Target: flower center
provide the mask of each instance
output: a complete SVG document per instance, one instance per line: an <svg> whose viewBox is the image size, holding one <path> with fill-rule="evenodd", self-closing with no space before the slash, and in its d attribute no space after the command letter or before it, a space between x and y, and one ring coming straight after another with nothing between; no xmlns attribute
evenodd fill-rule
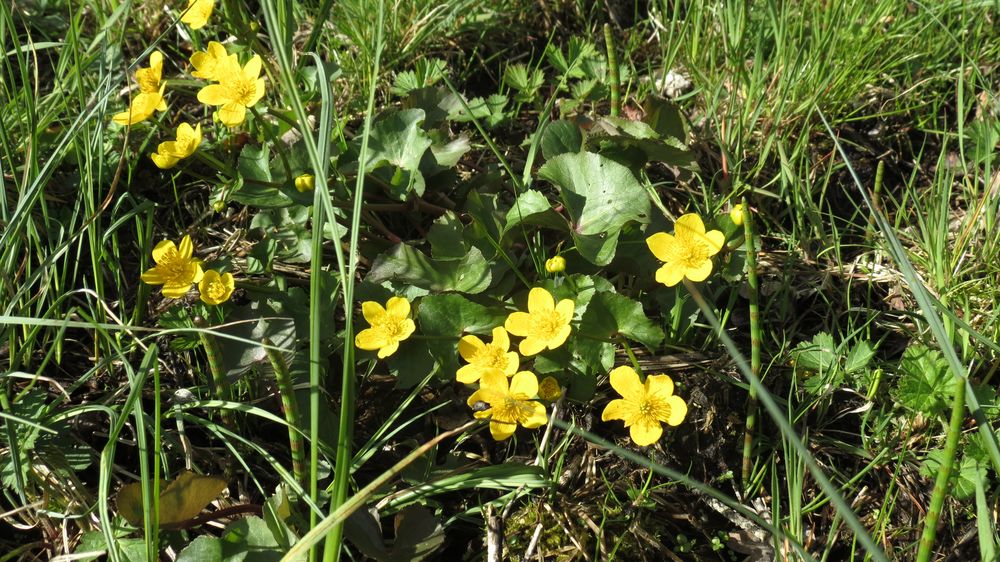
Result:
<svg viewBox="0 0 1000 562"><path fill-rule="evenodd" d="M402 333L402 323L398 320L387 313L372 326L374 328L382 332L386 337L391 339L396 338Z"/></svg>
<svg viewBox="0 0 1000 562"><path fill-rule="evenodd" d="M156 267L161 273L168 283L173 282L183 282L187 275L189 270L190 260L184 259L180 257L175 249L171 249L163 256L162 260Z"/></svg>
<svg viewBox="0 0 1000 562"><path fill-rule="evenodd" d="M670 403L654 398L647 397L640 400L638 406L638 417L648 424L657 422L668 419L671 413Z"/></svg>
<svg viewBox="0 0 1000 562"><path fill-rule="evenodd" d="M489 367L497 368L502 370L506 365L506 360L505 353L500 347L493 345L486 345L477 352L474 358L476 363Z"/></svg>
<svg viewBox="0 0 1000 562"><path fill-rule="evenodd" d="M207 291L208 295L211 299L218 300L222 300L226 295L226 288L224 284L220 282L213 282L207 287Z"/></svg>
<svg viewBox="0 0 1000 562"><path fill-rule="evenodd" d="M504 399L503 403L493 408L493 413L492 417L494 421L509 423L522 423L530 417L531 411L530 406L527 402L527 398L521 399L521 395L507 395Z"/></svg>
<svg viewBox="0 0 1000 562"><path fill-rule="evenodd" d="M532 314L532 322L529 336L534 338L549 339L555 337L559 330L565 322L557 311L553 310L547 312Z"/></svg>
<svg viewBox="0 0 1000 562"><path fill-rule="evenodd" d="M705 243L692 236L677 237L678 243L675 250L675 260L686 268L695 268L699 266L709 259L709 248Z"/></svg>
<svg viewBox="0 0 1000 562"><path fill-rule="evenodd" d="M243 78L237 78L230 85L233 101L245 106L249 106L256 92L256 83L254 80L250 80Z"/></svg>

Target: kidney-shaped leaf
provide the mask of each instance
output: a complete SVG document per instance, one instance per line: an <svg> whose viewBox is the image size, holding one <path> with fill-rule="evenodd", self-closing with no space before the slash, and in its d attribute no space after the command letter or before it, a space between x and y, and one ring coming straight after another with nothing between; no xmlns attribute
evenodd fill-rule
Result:
<svg viewBox="0 0 1000 562"><path fill-rule="evenodd" d="M164 527L173 527L195 517L226 488L227 484L223 478L201 475L188 471L181 474L174 481L166 481L159 497L159 526ZM143 507L141 483L132 483L123 487L119 492L117 498L118 512L131 524L137 526L142 525L143 515Z"/></svg>

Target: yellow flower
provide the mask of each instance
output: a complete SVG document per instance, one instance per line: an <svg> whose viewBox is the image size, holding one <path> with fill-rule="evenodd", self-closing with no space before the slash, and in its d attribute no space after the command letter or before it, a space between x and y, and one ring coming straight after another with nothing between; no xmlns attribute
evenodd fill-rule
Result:
<svg viewBox="0 0 1000 562"><path fill-rule="evenodd" d="M193 244L189 236L185 235L177 247L171 240L165 240L158 243L151 253L156 265L141 275L141 281L151 285L163 285L162 294L168 298L181 298L188 292L192 284L201 281L204 275L199 259L193 258Z"/></svg>
<svg viewBox="0 0 1000 562"><path fill-rule="evenodd" d="M215 0L189 0L188 6L182 16L180 21L186 24L193 29L197 30L205 26L212 13L214 8Z"/></svg>
<svg viewBox="0 0 1000 562"><path fill-rule="evenodd" d="M509 315L505 323L506 330L511 334L524 337L519 346L520 353L525 356L534 355L546 349L555 349L564 343L571 331L569 324L574 314L574 301L565 298L556 305L551 294L543 288L537 287L529 291L528 312L515 312Z"/></svg>
<svg viewBox="0 0 1000 562"><path fill-rule="evenodd" d="M195 70L191 73L193 77L209 80L218 80L219 70L226 65L238 66L238 59L235 54L229 55L222 44L214 41L210 41L206 51L197 51L191 56L190 61Z"/></svg>
<svg viewBox="0 0 1000 562"><path fill-rule="evenodd" d="M262 61L259 55L255 55L242 69L235 60L226 59L215 69L217 84L208 85L200 90L197 97L200 102L208 105L221 106L218 112L218 117L223 124L229 127L234 127L243 123L247 109L258 103L265 93L264 79L259 77L262 67Z"/></svg>
<svg viewBox="0 0 1000 562"><path fill-rule="evenodd" d="M165 111L167 108L164 98L165 85L161 84L160 89L155 92L139 92L132 100L129 109L113 116L113 121L123 126L132 125L147 120L153 115L154 111Z"/></svg>
<svg viewBox="0 0 1000 562"><path fill-rule="evenodd" d="M556 273L565 271L566 265L566 260L561 256L556 256L545 261L545 268L547 272L552 273Z"/></svg>
<svg viewBox="0 0 1000 562"><path fill-rule="evenodd" d="M355 340L355 344L358 348L371 351L378 350L378 358L386 358L398 349L399 342L408 338L415 330L415 323L409 318L410 310L410 304L405 298L397 297L392 297L387 302L384 309L378 302L369 301L362 303L362 312L364 317L369 323L371 327L358 333Z"/></svg>
<svg viewBox="0 0 1000 562"><path fill-rule="evenodd" d="M546 401L553 402L559 399L562 395L562 389L558 381L554 378L550 376L546 376L539 384L539 388L538 393L539 397Z"/></svg>
<svg viewBox="0 0 1000 562"><path fill-rule="evenodd" d="M686 416L687 406L683 399L673 394L674 383L667 374L647 376L645 383L640 382L638 374L630 366L621 366L611 371L610 376L611 385L623 398L610 401L602 413L602 421L623 420L626 427L630 429L630 436L635 445L646 446L657 442L662 435L661 421L673 426L679 425Z"/></svg>
<svg viewBox="0 0 1000 562"><path fill-rule="evenodd" d="M315 187L315 180L313 175L309 174L303 174L298 176L294 180L294 187L300 192L312 191Z"/></svg>
<svg viewBox="0 0 1000 562"><path fill-rule="evenodd" d="M140 91L146 93L155 93L159 91L162 74L163 60L163 55L159 51L155 51L150 54L149 61L151 67L145 68L139 68L135 75Z"/></svg>
<svg viewBox="0 0 1000 562"><path fill-rule="evenodd" d="M458 344L458 350L463 359L469 363L458 370L456 376L457 380L465 384L472 384L479 380L488 373L502 374L506 377L516 373L519 362L517 352L508 352L510 341L507 332L501 327L497 327L492 330L493 340L491 344L486 344L478 337L474 335L467 335L461 338Z"/></svg>
<svg viewBox="0 0 1000 562"><path fill-rule="evenodd" d="M743 208L742 204L736 204L731 210L729 214L732 221L735 225L740 226L743 224L743 216L742 214Z"/></svg>
<svg viewBox="0 0 1000 562"><path fill-rule="evenodd" d="M193 129L188 123L182 123L177 127L176 141L167 141L159 144L157 152L153 153L151 157L155 164L162 169L172 168L180 160L191 156L196 150L200 144L202 137L200 122Z"/></svg>
<svg viewBox="0 0 1000 562"><path fill-rule="evenodd" d="M705 280L712 271L711 257L719 252L725 241L723 233L717 230L706 232L701 218L696 214L685 214L676 221L674 234L658 233L651 235L646 241L649 248L656 258L665 263L656 273L656 281L669 287L677 284L684 278L697 282Z"/></svg>
<svg viewBox="0 0 1000 562"><path fill-rule="evenodd" d="M546 409L540 402L533 400L539 390L536 376L528 371L522 371L515 374L508 384L507 376L497 373L488 373L483 376L480 388L469 397L467 403L475 410L474 417L478 419L490 419L490 432L495 440L502 441L513 435L519 425L529 428L537 428L547 423Z"/></svg>
<svg viewBox="0 0 1000 562"><path fill-rule="evenodd" d="M234 279L233 275L228 272L221 274L214 270L208 270L205 273L198 286L201 300L208 305L219 305L229 300L235 288Z"/></svg>

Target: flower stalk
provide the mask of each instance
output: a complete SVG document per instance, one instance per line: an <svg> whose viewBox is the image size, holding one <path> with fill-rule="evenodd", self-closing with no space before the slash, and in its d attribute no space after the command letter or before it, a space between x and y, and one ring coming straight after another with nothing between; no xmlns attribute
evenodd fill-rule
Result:
<svg viewBox="0 0 1000 562"><path fill-rule="evenodd" d="M754 245L754 233L750 208L744 196L741 209L745 240L746 258L745 266L749 297L749 314L751 338L751 357L750 366L754 376L760 379L761 363L762 329L760 324L759 303L759 284L757 275L756 252ZM752 466L753 440L756 429L758 409L756 389L751 385L749 390L742 457L742 481L744 492L749 495Z"/></svg>

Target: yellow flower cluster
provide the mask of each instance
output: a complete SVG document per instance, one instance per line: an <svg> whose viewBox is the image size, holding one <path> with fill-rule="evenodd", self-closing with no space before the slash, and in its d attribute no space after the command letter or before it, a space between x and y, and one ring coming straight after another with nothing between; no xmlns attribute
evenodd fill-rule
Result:
<svg viewBox="0 0 1000 562"><path fill-rule="evenodd" d="M167 108L164 96L165 84L161 83L163 63L163 54L155 50L149 57L150 66L146 68L139 68L136 72L136 81L140 92L133 97L127 111L116 114L111 119L116 123L123 126L129 126L147 120L157 111L164 112Z"/></svg>
<svg viewBox="0 0 1000 562"><path fill-rule="evenodd" d="M177 299L184 297L189 291L192 285L197 282L201 300L210 305L222 304L230 298L235 288L234 276L230 273L220 273L214 270L202 271L201 260L193 257L194 246L189 235L185 235L178 245L169 240L163 240L154 247L152 254L155 265L141 275L141 280L150 285L162 285L162 293L166 298Z"/></svg>
<svg viewBox="0 0 1000 562"><path fill-rule="evenodd" d="M237 56L228 54L224 47L216 42L210 42L207 50L193 54L191 61L196 70L193 75L215 82L202 88L197 95L199 101L207 105L220 107L216 114L220 122L229 127L235 127L244 123L247 110L257 104L265 94L264 78L260 76L262 68L262 60L259 55L255 55L241 68Z"/></svg>

